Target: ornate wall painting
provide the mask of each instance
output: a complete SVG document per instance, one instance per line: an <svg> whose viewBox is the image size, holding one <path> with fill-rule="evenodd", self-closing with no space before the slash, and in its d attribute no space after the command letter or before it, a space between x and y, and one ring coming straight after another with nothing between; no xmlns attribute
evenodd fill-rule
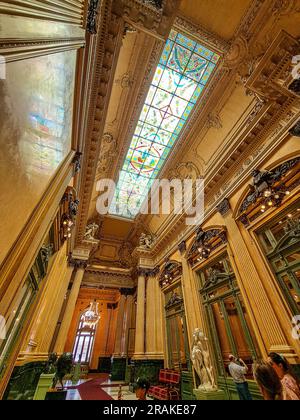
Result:
<svg viewBox="0 0 300 420"><path fill-rule="evenodd" d="M75 85L76 51L69 51L60 53L7 63L6 80L0 80L0 177L1 181L0 196L0 265L45 191L56 172L71 150L72 134L73 102Z"/></svg>

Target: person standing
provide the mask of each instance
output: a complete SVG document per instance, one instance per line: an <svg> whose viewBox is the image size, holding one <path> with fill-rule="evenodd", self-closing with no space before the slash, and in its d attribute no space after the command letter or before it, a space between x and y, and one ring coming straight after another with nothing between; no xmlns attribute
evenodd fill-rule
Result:
<svg viewBox="0 0 300 420"><path fill-rule="evenodd" d="M240 400L252 400L252 397L250 392L249 389L248 383L245 376L248 372L248 368L244 361L241 359L236 358L236 357L231 354L229 356L229 360L230 362L228 367L229 371L229 372L235 383L238 393Z"/></svg>
<svg viewBox="0 0 300 420"><path fill-rule="evenodd" d="M272 368L273 368L280 380L283 388L283 400L300 400L300 392L299 381L292 371L291 367L289 363L284 356L283 356L273 352L268 355L268 362Z"/></svg>
<svg viewBox="0 0 300 420"><path fill-rule="evenodd" d="M265 400L275 401L276 400L283 400L283 388L281 383L276 373L272 367L267 363L263 361L258 361L253 364L253 372L254 378L257 383L262 395Z"/></svg>

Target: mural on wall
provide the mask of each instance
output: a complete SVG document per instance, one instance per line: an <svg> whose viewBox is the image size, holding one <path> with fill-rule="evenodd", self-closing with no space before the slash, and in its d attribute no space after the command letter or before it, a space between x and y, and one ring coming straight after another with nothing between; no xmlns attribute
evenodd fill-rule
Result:
<svg viewBox="0 0 300 420"><path fill-rule="evenodd" d="M7 63L6 69L6 79L0 81L0 176L2 181L0 197L1 202L0 213L1 224L0 229L0 265L1 263L43 194L56 171L68 154L71 148L74 86L75 81L76 51L69 51L60 53Z"/></svg>

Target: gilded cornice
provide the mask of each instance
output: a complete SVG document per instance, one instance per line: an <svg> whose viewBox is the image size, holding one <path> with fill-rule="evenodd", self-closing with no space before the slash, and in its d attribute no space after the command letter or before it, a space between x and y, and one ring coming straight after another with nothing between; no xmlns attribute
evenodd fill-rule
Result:
<svg viewBox="0 0 300 420"><path fill-rule="evenodd" d="M84 129L83 135L85 140L84 162L80 180L79 193L81 199L79 216L77 230L76 243L80 243L84 235L88 217L88 212L91 199L100 147L100 140L103 134L104 126L113 77L123 34L124 21L118 16L112 14L112 0L107 0L102 2L99 14L100 16L98 23L98 34L91 39L89 47L91 51L97 51L96 55L91 52L91 63L87 73L91 76L87 84L88 88L86 100L87 111L86 120L83 125Z"/></svg>
<svg viewBox="0 0 300 420"><path fill-rule="evenodd" d="M112 288L132 288L135 286L131 274L131 270L113 269L102 266L103 267L88 267L83 278L82 287L87 287L89 286L95 288L109 287Z"/></svg>
<svg viewBox="0 0 300 420"><path fill-rule="evenodd" d="M63 22L61 23L72 24L83 26L84 24L84 10L85 12L84 0L73 0L72 2L64 0L57 2L57 0L48 0L46 5L42 1L37 2L33 0L28 0L25 2L21 0L15 0L12 4L8 4L12 2L0 2L0 14L5 14L17 16L26 17L37 19L44 19L48 21Z"/></svg>

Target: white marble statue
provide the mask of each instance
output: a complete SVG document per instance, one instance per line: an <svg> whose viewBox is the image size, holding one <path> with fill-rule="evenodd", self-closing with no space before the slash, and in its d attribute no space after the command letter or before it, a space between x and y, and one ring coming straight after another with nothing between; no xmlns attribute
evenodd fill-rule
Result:
<svg viewBox="0 0 300 420"><path fill-rule="evenodd" d="M153 238L151 234L148 234L142 233L140 237L140 247L147 248L145 249L150 249L153 243Z"/></svg>
<svg viewBox="0 0 300 420"><path fill-rule="evenodd" d="M203 332L198 328L193 332L193 340L191 358L195 370L199 378L201 383L198 388L204 391L211 391L217 389L213 373L213 367L211 361L208 344L208 340L205 336Z"/></svg>
<svg viewBox="0 0 300 420"><path fill-rule="evenodd" d="M99 227L96 223L90 223L86 228L86 232L84 236L84 239L90 241L96 241L95 236Z"/></svg>

